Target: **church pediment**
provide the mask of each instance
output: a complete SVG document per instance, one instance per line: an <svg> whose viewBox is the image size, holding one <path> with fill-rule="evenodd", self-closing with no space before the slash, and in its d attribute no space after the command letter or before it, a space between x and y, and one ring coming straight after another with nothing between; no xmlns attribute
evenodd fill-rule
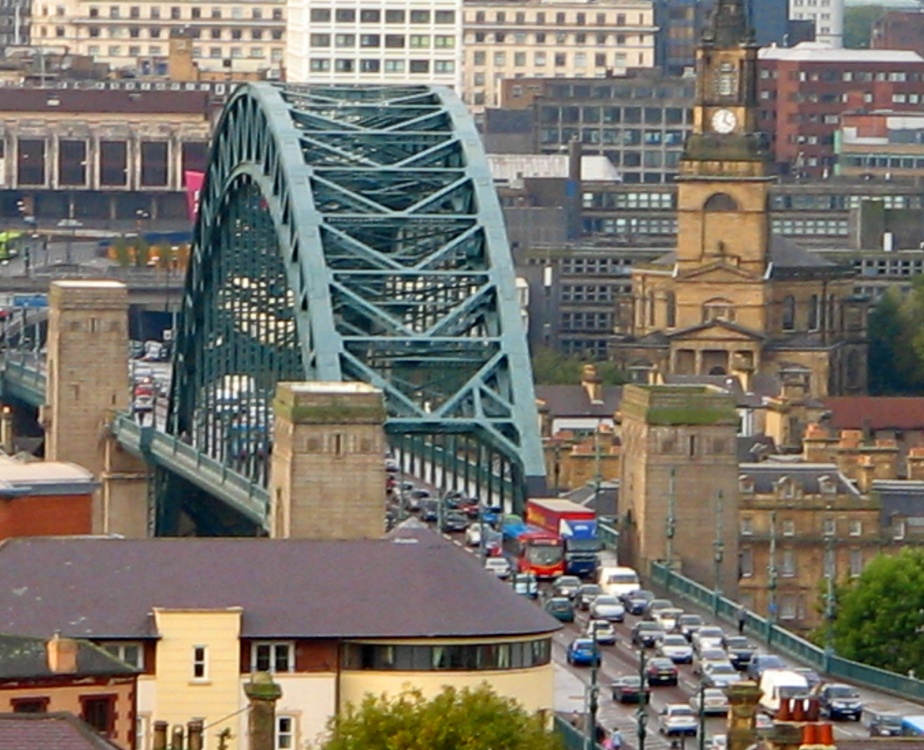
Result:
<svg viewBox="0 0 924 750"><path fill-rule="evenodd" d="M761 341L765 338L759 333L728 321L717 319L675 331L668 335L672 343L680 341L713 341L719 339L726 341Z"/></svg>
<svg viewBox="0 0 924 750"><path fill-rule="evenodd" d="M721 261L717 261L699 267L679 272L676 278L686 280L694 280L708 282L733 282L745 280L759 280L752 274L734 265Z"/></svg>

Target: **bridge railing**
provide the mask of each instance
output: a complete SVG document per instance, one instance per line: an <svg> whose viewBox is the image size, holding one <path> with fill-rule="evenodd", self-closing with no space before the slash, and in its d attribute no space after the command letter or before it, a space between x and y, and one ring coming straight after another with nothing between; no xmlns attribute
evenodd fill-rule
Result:
<svg viewBox="0 0 924 750"><path fill-rule="evenodd" d="M840 657L820 647L764 618L749 612L745 626L751 635L777 650L827 675L859 684L871 689L914 700L924 700L924 681ZM651 566L650 575L651 581L672 594L697 604L714 613L725 622L734 623L739 604L719 595L711 589L681 575L662 563L654 562Z"/></svg>

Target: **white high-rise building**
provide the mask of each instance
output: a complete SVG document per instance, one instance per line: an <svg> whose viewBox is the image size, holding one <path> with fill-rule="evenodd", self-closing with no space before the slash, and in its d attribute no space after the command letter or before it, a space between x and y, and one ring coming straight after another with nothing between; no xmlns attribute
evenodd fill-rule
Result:
<svg viewBox="0 0 924 750"><path fill-rule="evenodd" d="M461 81L462 41L462 0L355 0L351 3L341 0L289 0L287 7L286 78L288 82L332 83L415 83L445 85L458 89Z"/></svg>
<svg viewBox="0 0 924 750"><path fill-rule="evenodd" d="M835 48L843 47L844 8L845 0L790 0L790 19L795 20L810 20L815 23L815 41Z"/></svg>

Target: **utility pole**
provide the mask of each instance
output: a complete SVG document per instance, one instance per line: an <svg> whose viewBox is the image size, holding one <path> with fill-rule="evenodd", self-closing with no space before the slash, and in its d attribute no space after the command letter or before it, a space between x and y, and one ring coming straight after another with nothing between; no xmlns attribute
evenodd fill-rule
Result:
<svg viewBox="0 0 924 750"><path fill-rule="evenodd" d="M594 627L591 632L593 647L593 659L590 672L590 683L588 687L588 706L584 746L585 750L593 750L596 744L597 716L599 705L599 697L598 674L601 660L597 640L597 632Z"/></svg>
<svg viewBox="0 0 924 750"><path fill-rule="evenodd" d="M769 562L767 567L768 581L768 619L772 628L776 623L777 615L777 587L778 571L776 563L777 523L777 518L776 511L772 511L770 515Z"/></svg>
<svg viewBox="0 0 924 750"><path fill-rule="evenodd" d="M639 667L640 689L641 693L636 713L637 733L637 750L645 750L645 743L647 732L647 723L648 719L647 710L648 699L649 693L647 687L646 660L646 653L644 647L641 647L639 651Z"/></svg>
<svg viewBox="0 0 924 750"><path fill-rule="evenodd" d="M826 530L825 549L825 576L826 580L825 615L826 626L825 631L825 654L828 659L833 652L833 628L836 604L835 599L836 555L834 530L828 534Z"/></svg>
<svg viewBox="0 0 924 750"><path fill-rule="evenodd" d="M716 495L715 506L715 525L714 558L715 567L714 572L715 594L714 609L716 613L718 612L719 600L722 594L722 564L724 559L723 522L724 498L722 490L718 490Z"/></svg>
<svg viewBox="0 0 924 750"><path fill-rule="evenodd" d="M669 475L668 512L666 522L666 543L667 567L669 571L673 571L674 547L673 542L675 534L676 520L676 488L675 484L676 476L676 468L671 466Z"/></svg>
<svg viewBox="0 0 924 750"><path fill-rule="evenodd" d="M594 481L594 509L598 509L598 500L602 482L600 449L599 438L601 423L598 421L595 428L594 437L594 464L595 468Z"/></svg>
<svg viewBox="0 0 924 750"><path fill-rule="evenodd" d="M705 733L706 725L705 702L704 704L706 686L705 681L701 679L698 691L699 698L698 709L698 750L705 750Z"/></svg>

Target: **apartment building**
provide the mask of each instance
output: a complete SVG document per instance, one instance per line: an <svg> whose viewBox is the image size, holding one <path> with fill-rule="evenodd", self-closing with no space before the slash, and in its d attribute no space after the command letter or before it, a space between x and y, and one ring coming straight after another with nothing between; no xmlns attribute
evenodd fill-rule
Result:
<svg viewBox="0 0 924 750"><path fill-rule="evenodd" d="M890 9L886 11L873 23L870 42L870 47L874 49L893 50L911 50L924 55L924 13L913 10Z"/></svg>
<svg viewBox="0 0 924 750"><path fill-rule="evenodd" d="M28 44L30 35L29 27L31 12L31 0L4 0L0 5L0 55L8 47Z"/></svg>
<svg viewBox="0 0 924 750"><path fill-rule="evenodd" d="M266 0L246 3L220 0L207 4L185 0L175 0L169 3L144 0L129 3L103 2L96 0L42 0L33 4L31 25L32 45L45 49L89 56L118 70L129 71L134 75L167 75L170 36L173 31L187 30L192 40L193 59L201 71L221 71L227 73L247 73L264 72L269 78L280 77L284 54L285 4L279 0Z"/></svg>
<svg viewBox="0 0 924 750"><path fill-rule="evenodd" d="M630 67L652 67L655 63L655 27L653 0L603 0L591 3L584 0L566 0L513 2L506 0L502 2L466 2L464 9L464 73L463 96L473 112L480 115L486 108L500 105L501 83L504 79L526 78L603 78L624 73Z"/></svg>
<svg viewBox="0 0 924 750"><path fill-rule="evenodd" d="M790 0L790 19L797 21L810 21L814 24L815 32L815 41L828 47L839 48L843 46L844 9L845 4L844 0Z"/></svg>
<svg viewBox="0 0 924 750"><path fill-rule="evenodd" d="M413 83L443 85L458 89L461 80L462 38L462 0L358 0L354 3L328 0L310 3L290 2L287 11L286 77L289 82L332 83L373 83L396 84Z"/></svg>

